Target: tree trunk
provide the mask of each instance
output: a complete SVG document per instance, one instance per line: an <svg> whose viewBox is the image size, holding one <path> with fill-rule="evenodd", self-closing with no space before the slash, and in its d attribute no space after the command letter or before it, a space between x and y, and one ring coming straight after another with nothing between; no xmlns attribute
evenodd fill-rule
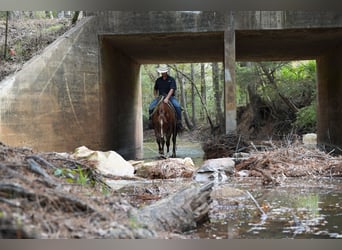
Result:
<svg viewBox="0 0 342 250"><path fill-rule="evenodd" d="M192 123L195 128L196 126L196 117L195 100L195 86L193 83L191 86L191 95L192 111ZM195 83L194 78L194 64L189 65L191 66L191 76L190 74L191 82L194 83Z"/></svg>
<svg viewBox="0 0 342 250"><path fill-rule="evenodd" d="M80 13L80 11L75 11L75 12L72 19L72 25L76 24L77 21Z"/></svg>
<svg viewBox="0 0 342 250"><path fill-rule="evenodd" d="M218 64L219 63L216 62L212 63L212 73L213 85L215 101L216 113L216 122L221 126L223 126L223 114L221 104L221 93L219 85L219 71Z"/></svg>
<svg viewBox="0 0 342 250"><path fill-rule="evenodd" d="M52 11L45 11L45 14L46 18L53 19L54 18L53 15Z"/></svg>
<svg viewBox="0 0 342 250"><path fill-rule="evenodd" d="M7 46L8 30L8 25L9 15L9 11L6 11L6 22L5 27L6 25L5 30L5 38L4 51L4 55L3 53L4 60L6 60L7 54Z"/></svg>
<svg viewBox="0 0 342 250"><path fill-rule="evenodd" d="M183 114L182 119L183 117L186 124L186 125L190 131L193 127L193 124L192 124L187 111L187 105L185 92L184 88L184 84L185 80L183 76L182 78L180 72L175 64L171 67L175 70L176 74L176 77L178 84L180 88L180 96L179 100L183 110Z"/></svg>
<svg viewBox="0 0 342 250"><path fill-rule="evenodd" d="M194 87L200 99L202 106L206 113L208 121L212 130L213 130L214 127L208 111L205 104L204 103L202 99L202 98L201 94L196 86L191 80L189 77L190 76L185 75L184 73L179 71L176 66L173 66L173 68L176 72L177 73L177 77L179 80L180 82L180 76L181 74L183 78L189 80L190 82ZM185 92L183 87L183 91L182 96L184 93L184 96L181 98L184 99L184 103L186 101L185 97ZM185 114L187 115L186 112ZM187 118L188 120L188 117ZM189 128L190 130L190 127Z"/></svg>
<svg viewBox="0 0 342 250"><path fill-rule="evenodd" d="M205 64L203 63L201 63L201 93L203 105L206 105L206 88L205 71L205 66L204 68ZM205 113L203 107L200 112L201 118L201 119L205 119Z"/></svg>
<svg viewBox="0 0 342 250"><path fill-rule="evenodd" d="M278 66L274 68L268 68L264 65L261 63L260 63L258 64L262 72L262 74L264 74L271 85L278 94L283 101L290 109L293 113L295 113L299 110L298 109L295 105L290 99L280 93L274 74L276 71L280 66Z"/></svg>

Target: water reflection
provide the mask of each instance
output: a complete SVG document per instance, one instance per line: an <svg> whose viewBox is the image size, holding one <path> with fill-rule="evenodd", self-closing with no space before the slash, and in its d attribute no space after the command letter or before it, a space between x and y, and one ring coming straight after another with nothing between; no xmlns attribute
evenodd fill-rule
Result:
<svg viewBox="0 0 342 250"><path fill-rule="evenodd" d="M314 180L298 178L288 179L284 185L279 187L265 188L257 183L260 180L245 178L244 182L240 184L238 181L232 179L230 183L223 184L250 191L267 215L266 219L261 216L262 215L251 200L247 198L232 202L232 200L223 197L213 203L213 208L210 215L211 223L208 223L201 228L197 230L196 235L201 238L297 238L342 238L342 215L341 206L342 202L341 179L329 180Z"/></svg>
<svg viewBox="0 0 342 250"><path fill-rule="evenodd" d="M225 239L229 239L282 238L292 238L296 239L305 238L342 238L342 179L308 178L287 178L285 182L280 186L274 187L265 187L261 185L261 180L256 178L235 178L228 179L225 184L231 187L249 191L256 200L267 216L262 216L262 214L253 201L248 196L231 198L221 197L213 200L211 205L210 216L211 222L204 225L195 231L189 232L190 236L196 238ZM196 166L201 166L203 153L200 144L187 141L181 141L177 147L177 156L181 158L188 157L192 158ZM144 143L144 159L155 159L157 155L155 142L152 140Z"/></svg>

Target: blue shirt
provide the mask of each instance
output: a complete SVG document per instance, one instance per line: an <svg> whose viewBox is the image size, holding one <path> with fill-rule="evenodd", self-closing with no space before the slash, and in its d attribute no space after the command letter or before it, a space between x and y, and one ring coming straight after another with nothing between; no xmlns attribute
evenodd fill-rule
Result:
<svg viewBox="0 0 342 250"><path fill-rule="evenodd" d="M177 88L176 86L176 82L174 78L168 75L166 79L164 80L162 76L157 79L155 83L154 89L158 91L159 91L159 95L167 96L167 95L170 90L170 89L174 89L174 93L171 95L174 96L175 94L175 92Z"/></svg>

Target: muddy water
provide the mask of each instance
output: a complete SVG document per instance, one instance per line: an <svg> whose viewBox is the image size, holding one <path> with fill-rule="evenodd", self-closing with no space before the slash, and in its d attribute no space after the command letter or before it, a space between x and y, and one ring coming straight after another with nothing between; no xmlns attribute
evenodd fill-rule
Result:
<svg viewBox="0 0 342 250"><path fill-rule="evenodd" d="M342 179L312 178L288 178L284 180L280 186L268 187L261 185L261 180L256 178L229 178L225 183L219 184L248 191L250 195L232 198L220 197L213 199L209 213L210 221L196 230L187 233L189 237L194 238L217 239L250 239L291 238L295 239L312 238L342 238ZM199 143L194 143L181 141L177 149L177 156L182 158L191 156L196 166L200 166L202 161L203 152ZM144 158L151 159L156 158L157 154L157 147L154 141L144 142ZM175 185L179 185L180 180L176 180ZM172 181L167 184L172 184Z"/></svg>
<svg viewBox="0 0 342 250"><path fill-rule="evenodd" d="M247 239L272 238L292 238L296 239L311 238L342 238L342 179L315 179L317 180L297 178L286 179L283 184L277 187L264 187L260 184L260 180L256 178L233 178L221 185L226 185L244 190L248 190L256 202L249 196L234 199L221 197L221 198L213 201L212 208L210 212L211 222L206 224L191 234L200 238L210 238L215 239L228 238Z"/></svg>
<svg viewBox="0 0 342 250"><path fill-rule="evenodd" d="M193 160L196 166L200 166L203 161L202 158L204 153L199 142L191 142L188 140L183 139L177 137L178 141L176 149L176 153L178 158L182 158L189 157ZM157 143L153 140L148 140L150 141L145 141L143 145L144 149L144 158L146 161L155 160L158 156L158 148ZM170 151L172 151L172 147L170 145ZM166 146L165 148L165 154L166 152Z"/></svg>

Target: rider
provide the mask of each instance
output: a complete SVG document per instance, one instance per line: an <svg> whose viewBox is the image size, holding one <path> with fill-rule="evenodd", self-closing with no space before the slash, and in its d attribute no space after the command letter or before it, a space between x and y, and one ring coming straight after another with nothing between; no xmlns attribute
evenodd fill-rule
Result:
<svg viewBox="0 0 342 250"><path fill-rule="evenodd" d="M181 107L179 103L175 97L175 92L177 88L175 79L172 77L168 75L168 69L167 65L163 64L156 70L162 75L155 81L154 90L154 94L155 98L151 103L149 107L149 128L152 128L152 124L151 115L158 102L158 96L162 95L163 97L164 95L164 102L167 103L170 101L174 107L176 111L177 117L177 130L181 130L183 129L181 117Z"/></svg>

